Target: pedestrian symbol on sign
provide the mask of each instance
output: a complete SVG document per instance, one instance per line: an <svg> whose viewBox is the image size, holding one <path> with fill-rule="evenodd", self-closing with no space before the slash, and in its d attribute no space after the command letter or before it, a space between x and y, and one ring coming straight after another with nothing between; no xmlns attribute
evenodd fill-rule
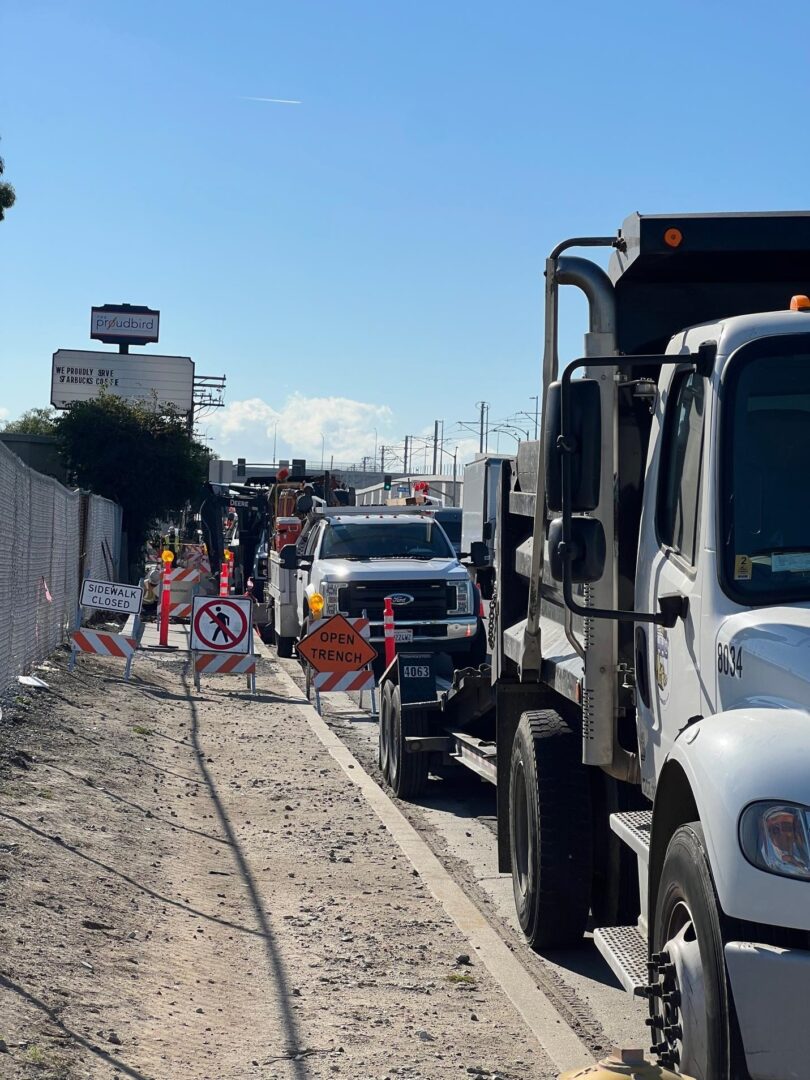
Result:
<svg viewBox="0 0 810 1080"><path fill-rule="evenodd" d="M223 611L222 606L218 605L214 610L213 614L209 612L209 618L214 625L211 637L211 642L216 642L221 634L223 641L233 640L234 636L229 630L230 617L227 613Z"/></svg>

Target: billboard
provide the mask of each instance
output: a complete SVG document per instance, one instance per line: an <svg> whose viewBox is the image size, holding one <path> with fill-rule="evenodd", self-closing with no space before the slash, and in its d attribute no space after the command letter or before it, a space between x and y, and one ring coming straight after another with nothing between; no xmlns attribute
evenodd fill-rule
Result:
<svg viewBox="0 0 810 1080"><path fill-rule="evenodd" d="M110 344L145 344L159 341L159 332L160 312L146 307L130 305L104 305L91 308L91 338Z"/></svg>
<svg viewBox="0 0 810 1080"><path fill-rule="evenodd" d="M184 414L192 410L194 363L189 357L130 354L98 351L62 350L53 353L51 404L57 408L63 408L73 402L95 399L102 389L128 400L155 400L160 404L171 404Z"/></svg>

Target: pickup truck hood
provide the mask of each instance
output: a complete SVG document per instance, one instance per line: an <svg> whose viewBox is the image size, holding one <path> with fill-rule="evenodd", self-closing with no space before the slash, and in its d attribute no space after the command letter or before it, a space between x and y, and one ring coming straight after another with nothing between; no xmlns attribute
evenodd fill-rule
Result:
<svg viewBox="0 0 810 1080"><path fill-rule="evenodd" d="M718 711L745 706L810 709L810 606L784 606L769 608L759 608L732 615L721 624L715 649Z"/></svg>
<svg viewBox="0 0 810 1080"><path fill-rule="evenodd" d="M319 581L338 581L351 578L352 581L395 580L399 581L422 580L433 578L466 580L468 576L467 571L454 559L449 557L426 560L398 559L383 559L367 561L333 559L319 560L314 567Z"/></svg>

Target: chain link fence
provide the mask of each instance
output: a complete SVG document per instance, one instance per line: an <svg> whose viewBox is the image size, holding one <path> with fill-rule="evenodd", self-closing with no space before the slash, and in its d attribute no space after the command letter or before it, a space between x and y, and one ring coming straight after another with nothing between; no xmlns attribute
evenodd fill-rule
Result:
<svg viewBox="0 0 810 1080"><path fill-rule="evenodd" d="M24 465L18 457L0 443L0 694L62 643L77 611L80 583L83 572L104 580L120 580L121 507L105 499L69 490L54 479L38 473Z"/></svg>

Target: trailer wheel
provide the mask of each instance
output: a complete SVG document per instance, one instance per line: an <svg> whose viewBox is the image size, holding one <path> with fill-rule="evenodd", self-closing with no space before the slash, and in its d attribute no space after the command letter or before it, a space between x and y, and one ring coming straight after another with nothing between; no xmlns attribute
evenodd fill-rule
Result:
<svg viewBox="0 0 810 1080"><path fill-rule="evenodd" d="M391 693L390 711L388 777L389 783L395 795L403 799L411 799L417 797L423 793L428 778L430 753L411 753L406 750L405 738L409 736L426 736L429 732L428 713L424 710L402 710L399 687L395 687Z"/></svg>
<svg viewBox="0 0 810 1080"><path fill-rule="evenodd" d="M669 843L661 874L651 939L653 970L662 988L649 998L656 1050L662 1062L686 1074L718 1080L730 1080L741 1075L742 1066L738 1056L733 1004L726 977L723 932L724 917L719 907L706 852L703 830L699 821L678 828Z"/></svg>
<svg viewBox="0 0 810 1080"><path fill-rule="evenodd" d="M380 705L378 727L378 763L385 779L388 780L391 715L391 702L392 686L389 680L382 685L380 696Z"/></svg>
<svg viewBox="0 0 810 1080"><path fill-rule="evenodd" d="M581 762L579 733L553 710L525 712L521 717L514 740L510 769L509 820L513 890L520 925L531 947L536 950L576 945L583 938L590 906L592 871L590 788L586 767Z"/></svg>
<svg viewBox="0 0 810 1080"><path fill-rule="evenodd" d="M293 637L287 636L276 635L276 645L277 653L280 658L289 659L293 657L293 652L295 640Z"/></svg>

